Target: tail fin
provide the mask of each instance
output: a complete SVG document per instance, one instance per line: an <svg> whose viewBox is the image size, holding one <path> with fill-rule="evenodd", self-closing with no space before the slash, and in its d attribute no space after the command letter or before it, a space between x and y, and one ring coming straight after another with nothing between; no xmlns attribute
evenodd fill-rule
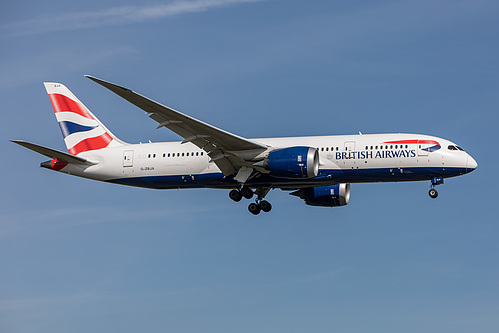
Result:
<svg viewBox="0 0 499 333"><path fill-rule="evenodd" d="M44 83L46 89L54 109L57 120L61 129L68 152L72 155L77 155L83 152L101 149L108 147L118 146L124 143L112 134L85 106L68 88L59 83Z"/></svg>

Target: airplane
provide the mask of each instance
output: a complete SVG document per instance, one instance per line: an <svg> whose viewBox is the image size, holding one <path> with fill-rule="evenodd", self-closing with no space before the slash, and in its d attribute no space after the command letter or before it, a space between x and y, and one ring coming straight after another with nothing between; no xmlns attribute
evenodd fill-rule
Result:
<svg viewBox="0 0 499 333"><path fill-rule="evenodd" d="M211 188L229 190L229 198L236 202L255 197L255 202L249 203L248 210L255 215L272 210L272 206L265 198L271 189L278 188L304 200L307 205L328 207L343 206L350 202L350 183L425 181L431 180L430 197L435 198L439 195L435 187L443 183L444 179L469 173L477 168L477 163L464 149L452 142L438 137L418 134L368 134L321 136L247 139L210 125L152 100L129 89L92 76L85 76L103 86L146 112L149 117L158 123L157 129L165 127L182 137L184 141L131 144L124 142L111 133L70 90L60 83L48 82L44 83L67 147L68 153L21 140L11 141L50 158L41 167L76 176L112 183L147 188L162 189Z"/></svg>

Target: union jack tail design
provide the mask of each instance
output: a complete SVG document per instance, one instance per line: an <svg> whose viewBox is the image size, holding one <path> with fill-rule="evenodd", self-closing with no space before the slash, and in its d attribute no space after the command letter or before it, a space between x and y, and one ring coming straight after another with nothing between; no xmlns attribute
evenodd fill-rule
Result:
<svg viewBox="0 0 499 333"><path fill-rule="evenodd" d="M68 88L59 83L44 83L46 89L54 109L57 120L61 129L68 152L72 155L77 155L83 152L95 150L122 145L124 143L113 135L85 106Z"/></svg>

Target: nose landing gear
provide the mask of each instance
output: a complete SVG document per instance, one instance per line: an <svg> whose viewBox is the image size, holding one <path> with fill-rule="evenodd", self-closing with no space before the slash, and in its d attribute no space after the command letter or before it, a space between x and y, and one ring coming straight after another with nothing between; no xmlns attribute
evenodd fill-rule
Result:
<svg viewBox="0 0 499 333"><path fill-rule="evenodd" d="M436 185L444 184L443 177L433 177L431 180L431 188L429 191L429 196L433 199L437 198L438 196L438 192L435 188Z"/></svg>

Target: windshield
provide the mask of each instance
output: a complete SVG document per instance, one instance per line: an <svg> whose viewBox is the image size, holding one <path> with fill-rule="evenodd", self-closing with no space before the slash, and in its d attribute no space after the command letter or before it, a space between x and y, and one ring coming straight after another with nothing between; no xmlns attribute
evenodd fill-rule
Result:
<svg viewBox="0 0 499 333"><path fill-rule="evenodd" d="M461 151L465 151L464 149L456 145L449 145L448 148L448 150Z"/></svg>

